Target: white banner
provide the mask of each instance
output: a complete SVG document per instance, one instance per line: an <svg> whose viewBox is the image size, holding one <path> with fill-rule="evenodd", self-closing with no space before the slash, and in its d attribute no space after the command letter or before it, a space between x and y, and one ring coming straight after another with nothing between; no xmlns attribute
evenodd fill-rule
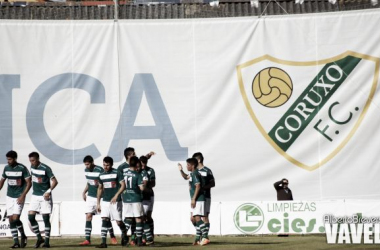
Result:
<svg viewBox="0 0 380 250"><path fill-rule="evenodd" d="M380 202L369 200L327 200L324 201L251 201L212 203L210 215L210 235L232 235L255 234L314 234L325 233L325 224L345 224L341 222L334 221L331 219L340 217L361 218L377 218L380 222L380 217L378 212L380 209ZM195 229L193 225L190 221L190 202L155 202L153 215L155 231L155 234L168 235L174 234L179 235L190 235L195 234ZM61 226L60 230L62 235L84 235L85 223L84 202L62 202L61 209ZM92 235L100 235L101 231L101 220L100 216L94 216L92 224ZM120 234L120 230L115 222L113 222L113 227L116 234ZM364 223L372 226L378 223ZM327 218L331 218L330 222Z"/></svg>
<svg viewBox="0 0 380 250"><path fill-rule="evenodd" d="M380 49L380 33L375 31L380 20L380 10L374 10L288 16L210 19L172 20L68 21L0 21L0 43L5 48L0 51L0 162L6 164L5 153L12 149L19 153L18 161L29 166L27 154L37 150L41 155L41 161L51 167L59 183L53 194L57 201L81 201L85 184L83 157L92 154L100 166L104 156L113 156L116 167L123 162L123 150L128 146L134 147L138 156L153 151L157 152L147 164L155 169L157 178L156 202L189 201L188 187L179 174L176 165L198 151L205 155L205 163L214 173L217 185L212 190L213 202L232 202L246 200L274 201L277 197L272 183L287 177L295 200L364 199L379 199L380 184L377 179L380 174L378 150L380 146L378 81ZM2 191L1 201L5 201L5 190Z"/></svg>

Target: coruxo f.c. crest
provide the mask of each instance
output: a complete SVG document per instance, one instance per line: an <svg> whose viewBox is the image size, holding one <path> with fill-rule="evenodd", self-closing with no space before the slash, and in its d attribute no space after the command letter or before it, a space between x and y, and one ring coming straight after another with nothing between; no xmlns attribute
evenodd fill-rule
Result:
<svg viewBox="0 0 380 250"><path fill-rule="evenodd" d="M349 141L355 133L364 118L376 90L379 74L379 58L350 51L332 58L316 61L301 62L281 60L268 55L257 58L237 66L238 79L241 93L247 109L258 129L271 145L282 155L293 164L307 170L315 170L333 158Z"/></svg>

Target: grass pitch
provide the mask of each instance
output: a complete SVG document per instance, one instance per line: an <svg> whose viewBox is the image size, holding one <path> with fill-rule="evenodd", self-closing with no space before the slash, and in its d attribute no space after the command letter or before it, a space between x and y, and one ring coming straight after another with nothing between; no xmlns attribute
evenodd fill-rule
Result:
<svg viewBox="0 0 380 250"><path fill-rule="evenodd" d="M317 249L379 249L380 245L372 244L327 244L325 235L306 235L304 236L292 235L288 237L266 236L210 236L211 243L206 246L192 246L193 236L155 236L155 245L147 247L142 247L142 249L147 248L156 248L160 250L171 249L169 250L202 248L223 250L232 249L291 249L293 250L298 249L302 250ZM95 249L96 245L100 244L101 238L93 237L92 242L92 246L88 246L82 247L77 245L85 239L83 238L73 238L69 237L59 238L52 238L50 243L52 249L87 249L85 250ZM10 239L0 239L0 249L8 249L14 242ZM33 248L36 240L34 237L29 237L27 248ZM121 245L108 245L108 249L121 249ZM122 248L138 248L136 247L128 246ZM107 240L109 244L109 238Z"/></svg>

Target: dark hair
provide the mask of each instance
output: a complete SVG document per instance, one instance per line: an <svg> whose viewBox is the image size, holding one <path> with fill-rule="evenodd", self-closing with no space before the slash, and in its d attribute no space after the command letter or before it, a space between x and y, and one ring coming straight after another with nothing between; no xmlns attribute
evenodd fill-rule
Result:
<svg viewBox="0 0 380 250"><path fill-rule="evenodd" d="M195 167L197 167L198 163L198 160L194 158L188 158L186 161L186 162Z"/></svg>
<svg viewBox="0 0 380 250"><path fill-rule="evenodd" d="M94 161L93 157L90 155L88 155L84 157L83 162L84 163L88 162L89 163L93 163Z"/></svg>
<svg viewBox="0 0 380 250"><path fill-rule="evenodd" d="M105 158L104 156L103 162L108 163L112 166L113 166L113 159L111 157L107 156Z"/></svg>
<svg viewBox="0 0 380 250"><path fill-rule="evenodd" d="M142 163L147 164L148 160L149 159L145 156L141 156L139 159Z"/></svg>
<svg viewBox="0 0 380 250"><path fill-rule="evenodd" d="M140 163L140 159L139 161L138 157L134 156L132 156L129 161L130 168L131 167L137 167L137 164Z"/></svg>
<svg viewBox="0 0 380 250"><path fill-rule="evenodd" d="M18 153L12 150L8 152L7 151L6 157L14 159L17 159L18 155L16 154Z"/></svg>
<svg viewBox="0 0 380 250"><path fill-rule="evenodd" d="M30 158L34 157L33 158L39 159L39 154L36 152L31 152L28 157Z"/></svg>
<svg viewBox="0 0 380 250"><path fill-rule="evenodd" d="M204 158L201 152L198 152L194 153L192 157L198 159L196 160L200 160L198 161L203 164Z"/></svg>
<svg viewBox="0 0 380 250"><path fill-rule="evenodd" d="M130 147L127 147L124 151L124 155L127 160L128 156L133 155L131 154L135 151L134 148Z"/></svg>

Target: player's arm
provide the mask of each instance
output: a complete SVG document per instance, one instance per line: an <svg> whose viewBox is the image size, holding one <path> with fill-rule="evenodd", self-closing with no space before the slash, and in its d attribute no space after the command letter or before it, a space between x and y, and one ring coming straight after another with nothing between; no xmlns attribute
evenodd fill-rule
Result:
<svg viewBox="0 0 380 250"><path fill-rule="evenodd" d="M144 186L149 188L151 186L147 186L149 185L148 181L148 177L147 176L143 176L142 178L142 182Z"/></svg>
<svg viewBox="0 0 380 250"><path fill-rule="evenodd" d="M111 200L110 203L112 204L116 203L116 202L118 198L121 194L126 188L125 181L123 180L121 181L120 182L121 186L118 191L115 195Z"/></svg>
<svg viewBox="0 0 380 250"><path fill-rule="evenodd" d="M148 182L149 188L154 188L156 184L156 181L155 180L151 180Z"/></svg>
<svg viewBox="0 0 380 250"><path fill-rule="evenodd" d="M196 201L199 195L201 188L201 187L200 183L196 183L195 186L195 191L193 196L191 200L191 207L194 208L195 208L196 204Z"/></svg>
<svg viewBox="0 0 380 250"><path fill-rule="evenodd" d="M281 180L279 181L274 183L274 186L276 190L278 190L282 189L282 184L283 180Z"/></svg>
<svg viewBox="0 0 380 250"><path fill-rule="evenodd" d="M147 154L145 155L149 160L151 157L151 156L155 155L155 152L152 151Z"/></svg>
<svg viewBox="0 0 380 250"><path fill-rule="evenodd" d="M210 189L214 187L215 187L215 179L211 179L213 180L210 180L208 184L203 187L203 189Z"/></svg>
<svg viewBox="0 0 380 250"><path fill-rule="evenodd" d="M50 188L45 192L43 196L45 200L50 200L52 190L58 185L58 182L56 178L54 177L56 176L51 176L50 180L51 184L50 182Z"/></svg>
<svg viewBox="0 0 380 250"><path fill-rule="evenodd" d="M0 190L3 188L6 178L2 177L0 181Z"/></svg>
<svg viewBox="0 0 380 250"><path fill-rule="evenodd" d="M101 211L100 202L101 199L103 194L103 184L99 184L97 191L97 211L99 212Z"/></svg>
<svg viewBox="0 0 380 250"><path fill-rule="evenodd" d="M178 164L178 168L182 177L186 180L188 180L190 178L189 175L188 175L184 173L182 165L179 163Z"/></svg>
<svg viewBox="0 0 380 250"><path fill-rule="evenodd" d="M25 177L26 186L24 190L17 200L17 204L23 204L25 201L26 196L30 189L32 185L30 176L26 178Z"/></svg>
<svg viewBox="0 0 380 250"><path fill-rule="evenodd" d="M146 185L147 182L143 180L145 179L140 175L139 174L137 182L139 187L141 191L145 191Z"/></svg>
<svg viewBox="0 0 380 250"><path fill-rule="evenodd" d="M154 169L152 169L151 172L151 174L149 178L148 185L150 186L147 186L151 189L155 187L156 183L156 178Z"/></svg>
<svg viewBox="0 0 380 250"><path fill-rule="evenodd" d="M86 185L83 191L82 196L84 200L85 202L87 197L86 194L87 193L89 188L88 183L87 182Z"/></svg>

